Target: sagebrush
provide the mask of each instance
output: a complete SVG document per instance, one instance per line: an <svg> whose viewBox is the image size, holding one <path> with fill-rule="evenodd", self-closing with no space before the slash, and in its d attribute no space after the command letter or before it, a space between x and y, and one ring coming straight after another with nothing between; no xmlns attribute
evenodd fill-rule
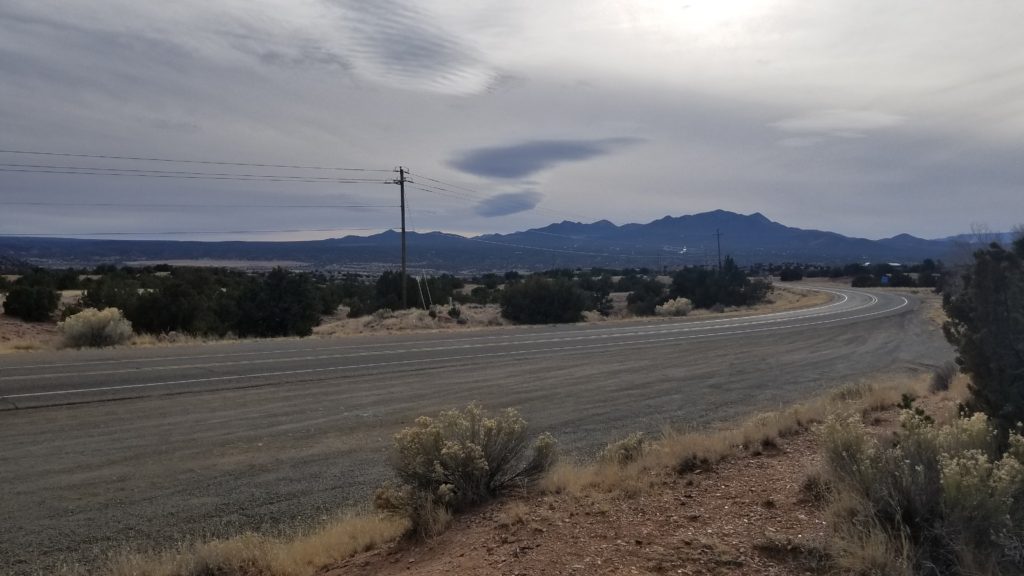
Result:
<svg viewBox="0 0 1024 576"><path fill-rule="evenodd" d="M491 417L479 404L470 404L466 409L441 412L437 418L419 417L413 426L400 431L394 438L394 468L401 486L382 489L377 495L375 502L379 508L402 512L410 517L414 531L431 532L430 526L438 522L438 508L442 521L446 512L457 512L493 498L512 486L533 482L552 466L556 458L555 441L549 434L540 434L531 444L526 422L514 409L508 409Z"/></svg>
<svg viewBox="0 0 1024 576"><path fill-rule="evenodd" d="M663 304L656 306L655 313L658 316L685 316L691 312L693 308L692 302L686 298L679 297L667 301Z"/></svg>
<svg viewBox="0 0 1024 576"><path fill-rule="evenodd" d="M1024 564L1016 546L1024 540L1024 437L1014 434L1009 437L1009 449L1001 452L998 431L983 414L958 419L947 426L938 426L915 410L903 411L902 428L895 442L882 442L871 436L859 417L830 421L824 431L825 465L833 490L829 512L831 525L836 529L835 554L840 566L853 573L960 574L1020 574Z"/></svg>
<svg viewBox="0 0 1024 576"><path fill-rule="evenodd" d="M133 335L132 325L117 308L108 308L101 310L93 308L88 308L70 316L58 324L58 329L61 335L61 344L65 347L101 347L112 346L125 343L131 339Z"/></svg>

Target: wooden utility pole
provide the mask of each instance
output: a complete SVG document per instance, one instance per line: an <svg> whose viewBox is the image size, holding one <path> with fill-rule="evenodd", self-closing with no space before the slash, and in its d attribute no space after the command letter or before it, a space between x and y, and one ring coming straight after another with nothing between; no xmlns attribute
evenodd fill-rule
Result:
<svg viewBox="0 0 1024 576"><path fill-rule="evenodd" d="M721 244L721 239L722 233L721 235L720 229L716 229L715 235L717 240L718 267L718 272L721 273L722 269Z"/></svg>
<svg viewBox="0 0 1024 576"><path fill-rule="evenodd" d="M406 180L404 167L399 166L398 170L399 176L397 182L400 187L401 228L401 285L402 303L403 309L408 308L407 281L407 259L406 236L406 221L405 184Z"/></svg>

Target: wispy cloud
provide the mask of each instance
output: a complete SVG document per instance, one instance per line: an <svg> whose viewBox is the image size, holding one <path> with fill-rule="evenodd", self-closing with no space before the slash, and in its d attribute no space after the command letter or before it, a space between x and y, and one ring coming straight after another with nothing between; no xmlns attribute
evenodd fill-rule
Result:
<svg viewBox="0 0 1024 576"><path fill-rule="evenodd" d="M359 0L331 0L342 12L341 24L349 38L347 52L357 72L371 81L383 81L401 88L419 89L448 94L475 94L487 91L497 77L497 72L484 62L472 45L444 28L436 15L418 7L416 3L403 0L385 0L370 2Z"/></svg>
<svg viewBox="0 0 1024 576"><path fill-rule="evenodd" d="M474 209L476 214L485 217L497 217L531 210L537 206L543 197L540 193L533 191L523 191L510 193L497 194L478 203Z"/></svg>
<svg viewBox="0 0 1024 576"><path fill-rule="evenodd" d="M867 132L893 127L901 124L906 120L903 116L877 111L865 110L831 109L832 110L818 110L780 120L769 125L779 130L790 133L803 134L814 134L848 138L861 137Z"/></svg>
<svg viewBox="0 0 1024 576"><path fill-rule="evenodd" d="M509 179L522 178L563 163L586 160L611 153L615 150L638 141L631 138L611 138L600 140L539 140L505 146L481 148L466 152L449 163L459 170L479 176Z"/></svg>

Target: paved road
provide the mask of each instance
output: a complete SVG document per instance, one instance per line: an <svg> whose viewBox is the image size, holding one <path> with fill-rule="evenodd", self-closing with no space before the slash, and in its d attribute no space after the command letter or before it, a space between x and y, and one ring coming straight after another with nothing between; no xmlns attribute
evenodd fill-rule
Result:
<svg viewBox="0 0 1024 576"><path fill-rule="evenodd" d="M390 435L417 416L478 399L491 407L517 406L536 429L552 431L566 450L583 455L637 428L653 431L666 422L703 424L798 400L838 381L942 363L951 355L937 330L918 314L915 298L888 292L834 289L831 303L810 309L762 316L500 329L459 333L249 342L201 346L15 355L0 357L0 487L0 572L27 573L52 566L61 556L90 563L111 547L169 543L197 536L225 535L248 529L274 532L314 521L341 507L361 502L388 475L386 453Z"/></svg>

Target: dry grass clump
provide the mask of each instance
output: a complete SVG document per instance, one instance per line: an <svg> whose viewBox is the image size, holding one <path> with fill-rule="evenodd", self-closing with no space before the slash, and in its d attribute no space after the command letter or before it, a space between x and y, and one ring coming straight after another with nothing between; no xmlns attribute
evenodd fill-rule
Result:
<svg viewBox="0 0 1024 576"><path fill-rule="evenodd" d="M101 310L93 308L87 308L73 315L58 324L58 330L61 335L61 346L66 347L104 347L122 344L130 340L133 335L131 322L126 319L118 308L108 308Z"/></svg>
<svg viewBox="0 0 1024 576"><path fill-rule="evenodd" d="M244 534L233 538L179 546L176 550L155 554L122 554L112 559L103 572L112 576L306 576L315 574L324 566L343 560L355 554L394 540L408 530L408 520L383 516L349 516L327 524L315 530L294 538L274 538L250 534Z"/></svg>
<svg viewBox="0 0 1024 576"><path fill-rule="evenodd" d="M412 532L422 535L434 534L443 529L449 515L492 499L512 486L529 484L538 479L554 465L556 455L554 438L542 433L531 445L526 423L515 410L508 409L491 418L478 404L471 404L465 409L444 411L437 418L423 417L417 419L414 425L396 434L394 441L394 467L401 485L379 489L374 502L379 509L403 514L410 519Z"/></svg>
<svg viewBox="0 0 1024 576"><path fill-rule="evenodd" d="M835 534L835 557L840 567L854 574L1017 574L1024 570L1024 557L1020 553L1020 543L1024 541L1024 437L1012 434L1006 449L1001 451L997 433L983 414L961 418L947 425L939 425L919 411L903 410L902 427L895 441L881 442L870 434L859 417L833 418L824 427L825 472L834 488L828 512Z"/></svg>

